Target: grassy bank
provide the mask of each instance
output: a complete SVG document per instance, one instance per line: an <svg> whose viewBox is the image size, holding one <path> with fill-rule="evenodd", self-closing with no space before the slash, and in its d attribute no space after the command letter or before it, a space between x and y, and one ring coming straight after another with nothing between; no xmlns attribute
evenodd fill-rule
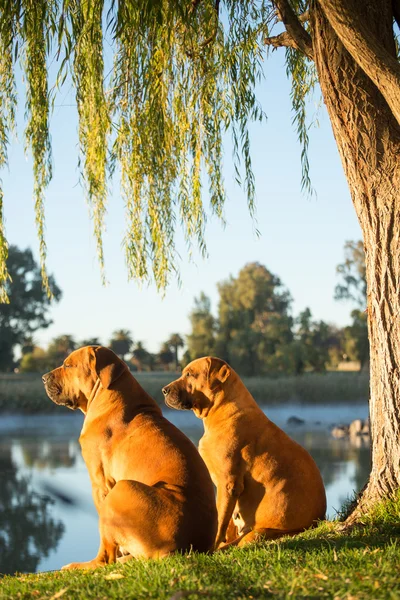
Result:
<svg viewBox="0 0 400 600"><path fill-rule="evenodd" d="M244 378L245 384L259 403L276 404L284 402L317 403L331 403L361 401L367 401L369 380L368 374L351 372L329 372L325 374L308 373L301 376L284 376L276 378L264 377L254 377ZM57 408L46 396L40 376L35 374L30 375L14 374L0 374L0 413L49 413ZM179 375L175 373L136 373L135 376L148 393L154 397L159 403L163 403L161 388Z"/></svg>
<svg viewBox="0 0 400 600"><path fill-rule="evenodd" d="M253 598L329 598L337 600L398 599L400 595L399 565L400 561L400 494L397 499L381 508L367 519L364 526L345 533L338 531L338 523L324 522L317 528L296 537L268 543L256 543L242 549L231 549L227 552L210 555L195 555L174 556L158 561L132 561L123 565L114 565L91 572L57 572L34 575L7 576L0 580L0 599L61 598L75 600L120 598L133 599L147 599L152 598L173 600L210 598L223 600Z"/></svg>

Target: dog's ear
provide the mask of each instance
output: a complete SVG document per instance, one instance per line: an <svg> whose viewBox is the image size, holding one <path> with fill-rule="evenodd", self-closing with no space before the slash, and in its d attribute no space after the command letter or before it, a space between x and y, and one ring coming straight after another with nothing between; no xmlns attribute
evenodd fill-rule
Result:
<svg viewBox="0 0 400 600"><path fill-rule="evenodd" d="M125 372L127 368L124 362L110 349L102 346L98 346L94 348L95 366L95 370L103 388L107 389Z"/></svg>
<svg viewBox="0 0 400 600"><path fill-rule="evenodd" d="M212 388L219 383L224 383L229 377L231 373L231 369L229 367L226 362L221 359L214 357L208 357L207 359L209 363L208 377L210 388Z"/></svg>

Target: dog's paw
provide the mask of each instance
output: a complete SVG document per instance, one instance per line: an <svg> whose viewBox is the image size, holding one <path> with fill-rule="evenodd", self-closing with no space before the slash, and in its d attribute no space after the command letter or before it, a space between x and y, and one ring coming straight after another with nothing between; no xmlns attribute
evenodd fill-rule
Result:
<svg viewBox="0 0 400 600"><path fill-rule="evenodd" d="M70 563L62 567L61 570L87 569L94 569L102 565L97 562L93 560L86 562L82 562Z"/></svg>
<svg viewBox="0 0 400 600"><path fill-rule="evenodd" d="M61 570L69 570L76 569L80 568L80 563L70 563L61 567Z"/></svg>

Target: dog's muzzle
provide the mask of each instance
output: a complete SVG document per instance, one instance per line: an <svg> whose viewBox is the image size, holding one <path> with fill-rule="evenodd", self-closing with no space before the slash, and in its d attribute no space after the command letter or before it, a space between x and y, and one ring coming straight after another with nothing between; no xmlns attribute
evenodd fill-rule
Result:
<svg viewBox="0 0 400 600"><path fill-rule="evenodd" d="M74 410L76 409L75 402L68 398L62 396L63 391L61 386L55 381L51 372L43 375L42 380L47 394L51 401L58 405L63 406Z"/></svg>
<svg viewBox="0 0 400 600"><path fill-rule="evenodd" d="M177 390L171 386L165 386L162 391L166 405L170 408L178 410L192 410L192 402L187 398L185 393Z"/></svg>

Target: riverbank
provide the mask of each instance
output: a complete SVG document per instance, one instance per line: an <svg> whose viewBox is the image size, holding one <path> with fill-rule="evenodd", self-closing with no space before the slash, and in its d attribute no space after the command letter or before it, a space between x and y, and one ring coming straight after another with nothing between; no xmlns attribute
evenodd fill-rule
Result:
<svg viewBox="0 0 400 600"><path fill-rule="evenodd" d="M275 405L290 402L294 403L321 404L357 402L368 402L369 377L367 373L347 372L330 372L323 374L309 373L299 376L263 377L243 377L245 384L259 403ZM16 414L21 413L31 414L36 413L44 415L58 409L46 396L40 376L36 374L0 374L0 413ZM161 388L180 374L167 372L148 373L134 373L138 381L159 404L163 404Z"/></svg>
<svg viewBox="0 0 400 600"><path fill-rule="evenodd" d="M329 598L337 600L398 599L400 594L398 571L400 556L400 493L395 500L381 505L365 519L365 525L341 533L339 522L324 522L317 528L295 537L267 543L258 542L242 549L233 548L226 552L218 552L212 555L187 554L182 556L171 556L164 560L132 561L122 565L114 565L91 572L54 572L29 575L7 576L0 580L0 596L3 600L41 598L77 600L104 598L120 598L182 600L193 600L203 598L227 600L251 598Z"/></svg>

